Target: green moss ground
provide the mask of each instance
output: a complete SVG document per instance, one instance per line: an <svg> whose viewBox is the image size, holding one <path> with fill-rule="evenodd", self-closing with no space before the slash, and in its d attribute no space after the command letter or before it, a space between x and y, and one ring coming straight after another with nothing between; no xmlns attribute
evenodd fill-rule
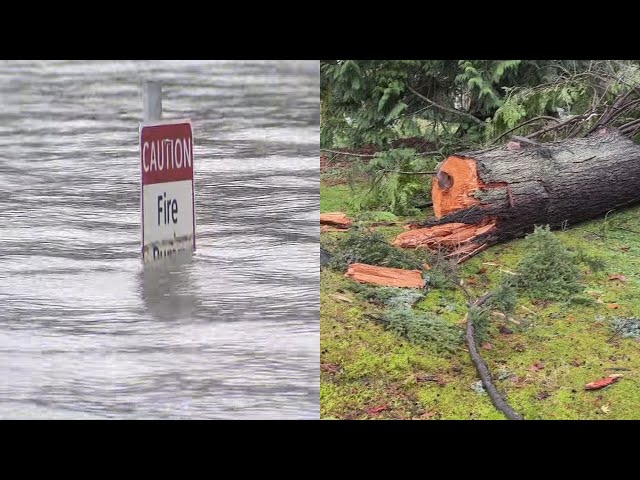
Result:
<svg viewBox="0 0 640 480"><path fill-rule="evenodd" d="M587 305L568 301L540 304L521 297L511 321L494 318L491 331L491 350L482 349L482 354L495 376L505 378L495 382L506 394L511 405L528 419L640 419L640 343L632 339L610 338L613 332L607 321L615 316L640 316L640 206L610 213L606 221L601 218L556 233L570 248L601 259L606 263L601 272L582 266L585 297L593 300ZM504 416L495 410L486 394L478 394L470 386L479 379L463 345L456 354L439 356L414 345L386 330L367 315L380 315L380 309L360 299L349 290L349 280L337 272L325 269L321 273L321 418L438 419L500 419ZM470 289L478 295L496 287L503 275L513 270L524 252L524 241L518 240L490 248L462 265L461 273ZM455 289L433 289L415 308L434 312L454 323L460 322L466 312L463 296ZM349 188L345 186L321 187L321 211L348 211ZM625 375L620 381L602 390L584 391L584 385L613 373ZM403 230L401 226L376 228L390 239ZM320 240L327 244L333 243L342 233L323 233ZM498 333L499 325L505 325L515 333L508 335ZM624 275L626 281L608 279L613 274ZM617 304L617 309L609 308L609 304Z"/></svg>

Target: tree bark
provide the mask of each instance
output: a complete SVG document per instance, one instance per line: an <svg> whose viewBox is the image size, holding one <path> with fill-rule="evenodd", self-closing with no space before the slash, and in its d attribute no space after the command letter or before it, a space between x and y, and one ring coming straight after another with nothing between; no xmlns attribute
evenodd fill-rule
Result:
<svg viewBox="0 0 640 480"><path fill-rule="evenodd" d="M436 218L425 223L423 228L406 232L397 237L395 245L410 248L422 246L432 249L443 248L451 255L468 258L469 254L485 246L523 236L533 231L535 225L549 225L553 228L563 227L602 215L610 210L640 201L640 147L617 132L606 130L589 137L539 145L520 145L515 149L499 148L483 152L450 156L442 164L433 180L432 196Z"/></svg>

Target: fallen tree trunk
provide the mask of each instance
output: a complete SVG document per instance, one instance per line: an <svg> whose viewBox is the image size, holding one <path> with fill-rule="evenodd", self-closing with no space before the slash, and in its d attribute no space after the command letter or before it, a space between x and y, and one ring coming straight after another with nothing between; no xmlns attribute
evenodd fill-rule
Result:
<svg viewBox="0 0 640 480"><path fill-rule="evenodd" d="M603 130L590 137L538 145L526 145L516 148L500 148L472 154L450 156L441 165L433 181L432 198L436 219L423 224L423 228L406 232L397 237L394 244L406 248L426 247L432 250L442 248L454 256L465 259L489 245L523 236L533 231L535 225L549 225L553 228L573 224L604 214L612 209L640 201L640 146L615 131Z"/></svg>
<svg viewBox="0 0 640 480"><path fill-rule="evenodd" d="M422 288L426 285L420 270L408 270L393 268L376 266L359 263L354 263L348 266L348 270L345 276L361 283L369 283L385 286L413 288Z"/></svg>

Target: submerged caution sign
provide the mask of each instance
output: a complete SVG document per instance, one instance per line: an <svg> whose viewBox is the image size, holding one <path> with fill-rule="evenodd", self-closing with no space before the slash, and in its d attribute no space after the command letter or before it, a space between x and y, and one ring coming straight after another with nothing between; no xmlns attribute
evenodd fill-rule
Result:
<svg viewBox="0 0 640 480"><path fill-rule="evenodd" d="M193 172L193 139L191 122L187 120L146 123L140 125L141 197L142 227L142 254L145 262L160 260L186 250L195 250L195 210Z"/></svg>

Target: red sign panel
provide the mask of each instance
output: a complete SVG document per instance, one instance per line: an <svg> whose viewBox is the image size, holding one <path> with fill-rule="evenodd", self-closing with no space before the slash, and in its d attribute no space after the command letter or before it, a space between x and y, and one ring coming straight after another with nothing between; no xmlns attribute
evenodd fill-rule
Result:
<svg viewBox="0 0 640 480"><path fill-rule="evenodd" d="M143 126L141 132L140 148L143 185L193 179L193 145L191 123L178 123Z"/></svg>

